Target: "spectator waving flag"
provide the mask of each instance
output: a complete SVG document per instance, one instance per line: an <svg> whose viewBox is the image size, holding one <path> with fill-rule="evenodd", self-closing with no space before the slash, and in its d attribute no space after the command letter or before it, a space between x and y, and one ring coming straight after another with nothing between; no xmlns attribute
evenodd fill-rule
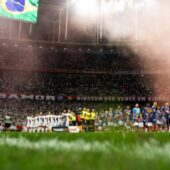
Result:
<svg viewBox="0 0 170 170"><path fill-rule="evenodd" d="M8 17L8 18L21 20L30 22L35 23L36 23L37 19L37 15L38 9L39 0L0 0L0 16L4 17Z"/></svg>

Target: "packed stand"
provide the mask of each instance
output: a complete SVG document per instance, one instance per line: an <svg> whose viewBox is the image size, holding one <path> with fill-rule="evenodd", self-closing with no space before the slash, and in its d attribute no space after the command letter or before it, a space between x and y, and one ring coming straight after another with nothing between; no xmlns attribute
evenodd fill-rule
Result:
<svg viewBox="0 0 170 170"><path fill-rule="evenodd" d="M148 75L143 76L139 75L122 75L90 74L66 74L44 73L27 72L15 71L2 71L0 74L0 92L17 93L39 94L40 95L56 95L87 96L152 96L154 92L152 89L153 84L152 83L152 76Z"/></svg>

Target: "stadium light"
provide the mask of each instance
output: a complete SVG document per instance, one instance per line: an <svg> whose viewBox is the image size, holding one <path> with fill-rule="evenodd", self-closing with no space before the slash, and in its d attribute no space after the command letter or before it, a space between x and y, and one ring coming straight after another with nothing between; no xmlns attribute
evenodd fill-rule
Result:
<svg viewBox="0 0 170 170"><path fill-rule="evenodd" d="M93 17L98 15L98 5L97 0L75 0L73 1L75 4L75 9L79 16L89 16Z"/></svg>

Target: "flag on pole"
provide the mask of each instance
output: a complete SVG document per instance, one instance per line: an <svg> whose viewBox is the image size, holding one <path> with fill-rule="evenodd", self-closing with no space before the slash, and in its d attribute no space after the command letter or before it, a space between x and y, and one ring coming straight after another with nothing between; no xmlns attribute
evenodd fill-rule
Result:
<svg viewBox="0 0 170 170"><path fill-rule="evenodd" d="M4 17L8 17L8 18L21 20L30 22L35 23L36 23L37 19L37 15L38 11L39 0L0 0L0 16Z"/></svg>

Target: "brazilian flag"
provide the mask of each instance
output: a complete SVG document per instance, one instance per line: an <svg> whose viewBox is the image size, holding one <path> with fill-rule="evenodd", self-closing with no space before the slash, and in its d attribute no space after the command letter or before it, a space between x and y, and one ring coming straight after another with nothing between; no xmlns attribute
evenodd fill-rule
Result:
<svg viewBox="0 0 170 170"><path fill-rule="evenodd" d="M37 19L37 15L38 11L39 0L0 0L0 16L4 17L8 17L8 18L21 20L30 22L35 23L36 23Z"/></svg>

